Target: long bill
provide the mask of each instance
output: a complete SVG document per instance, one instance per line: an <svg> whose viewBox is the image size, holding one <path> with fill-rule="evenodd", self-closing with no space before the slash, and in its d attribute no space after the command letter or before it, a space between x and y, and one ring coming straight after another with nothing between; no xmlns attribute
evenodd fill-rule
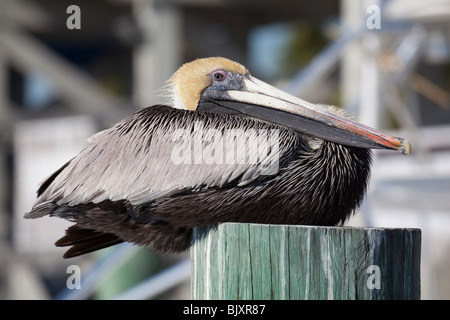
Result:
<svg viewBox="0 0 450 320"><path fill-rule="evenodd" d="M251 76L246 76L243 83L245 87L241 90L230 90L226 92L228 102L232 102L230 107L242 113L266 121L289 127L293 129L318 138L336 143L354 147L397 150L405 154L410 154L411 150L410 143L405 139L389 135L372 128L356 122L346 117L331 111L323 107L308 102L291 95L268 84Z"/></svg>

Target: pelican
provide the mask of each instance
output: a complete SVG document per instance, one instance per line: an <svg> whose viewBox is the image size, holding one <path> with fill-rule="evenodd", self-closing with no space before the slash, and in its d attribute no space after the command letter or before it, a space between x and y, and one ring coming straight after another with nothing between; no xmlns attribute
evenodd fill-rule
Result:
<svg viewBox="0 0 450 320"><path fill-rule="evenodd" d="M153 251L163 253L178 253L190 248L192 229L196 227L226 222L315 225L342 225L360 205L365 194L370 176L372 154L370 149L380 148L396 150L409 155L411 148L407 140L385 134L355 121L335 107L313 104L286 93L252 76L243 65L221 57L212 57L194 60L181 66L168 81L169 105L155 105L138 111L111 127L91 137L87 147L47 178L38 188L36 201L31 211L25 214L25 218L36 218L48 215L66 219L74 223L54 245L70 247L63 258L73 257L124 242L150 247ZM240 146L237 140L245 140Z"/></svg>

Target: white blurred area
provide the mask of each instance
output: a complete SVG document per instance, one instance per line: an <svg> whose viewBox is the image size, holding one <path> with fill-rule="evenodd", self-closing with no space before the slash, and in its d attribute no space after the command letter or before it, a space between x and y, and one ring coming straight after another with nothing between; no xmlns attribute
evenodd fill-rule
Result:
<svg viewBox="0 0 450 320"><path fill-rule="evenodd" d="M96 126L92 118L88 116L74 116L51 119L27 120L16 122L14 129L14 139L15 169L14 202L13 241L15 249L20 253L35 254L53 252L60 255L66 250L54 246L55 239L59 239L64 234L63 231L72 224L62 219L56 219L44 216L42 219L30 220L23 218L24 213L30 211L36 199L37 187L58 168L77 155L87 144L86 138L95 133Z"/></svg>
<svg viewBox="0 0 450 320"><path fill-rule="evenodd" d="M165 297L171 299L189 299L189 266L184 263L175 265L182 257L150 257L143 257L122 247L106 256L112 262L108 268L96 254L65 262L61 257L65 249L53 247L70 223L54 218L26 220L22 217L33 205L39 183L87 146L87 138L142 107L164 102L158 91L181 63L200 57L222 55L247 65L255 76L314 103L339 104L363 123L408 139L413 151L409 157L394 152L376 151L368 196L359 213L349 221L349 225L377 227L418 228L422 229L422 299L450 299L450 149L450 0L347 0L323 2L321 6L306 0L260 1L196 0L125 0L77 1L82 13L82 30L67 31L65 24L67 3L59 0L0 0L0 235L0 299L53 299L62 297L70 299L111 298L123 292L110 289L116 279L126 278L147 268L156 274L149 284L161 283L160 279L176 278L177 282L164 287L164 280L158 293L132 297L145 298ZM87 291L78 295L65 291L65 267L73 263L83 265L83 272L89 280L84 287ZM380 8L380 29L369 30L366 23L372 12L366 10L372 5ZM156 273L173 264L180 278ZM119 276L114 273L131 260L133 265ZM138 285L141 280L129 279L129 284ZM324 39L322 46L316 44L318 38Z"/></svg>

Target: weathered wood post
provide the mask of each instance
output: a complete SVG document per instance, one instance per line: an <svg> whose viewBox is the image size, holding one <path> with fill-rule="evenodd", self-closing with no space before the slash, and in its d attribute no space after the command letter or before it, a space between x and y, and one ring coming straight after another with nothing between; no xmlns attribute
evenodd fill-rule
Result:
<svg viewBox="0 0 450 320"><path fill-rule="evenodd" d="M226 223L216 226L196 228L193 237L195 242L191 250L191 291L193 299L394 299L420 299L420 265L421 233L420 229L400 229L274 225Z"/></svg>

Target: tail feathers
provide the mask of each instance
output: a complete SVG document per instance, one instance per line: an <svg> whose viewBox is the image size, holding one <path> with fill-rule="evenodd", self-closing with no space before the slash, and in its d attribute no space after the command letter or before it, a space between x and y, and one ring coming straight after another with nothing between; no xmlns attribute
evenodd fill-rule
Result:
<svg viewBox="0 0 450 320"><path fill-rule="evenodd" d="M63 218L70 221L76 222L76 217L81 213L74 208L67 205L57 205L55 201L46 201L35 205L30 212L25 213L24 218L29 219L34 219L42 217L47 215L52 216Z"/></svg>
<svg viewBox="0 0 450 320"><path fill-rule="evenodd" d="M32 211L26 213L24 217L24 218L29 219L33 219L42 217L46 215L48 215L54 212L54 210L58 207L55 203L54 201L45 201L47 202L40 203L36 205L33 207Z"/></svg>
<svg viewBox="0 0 450 320"><path fill-rule="evenodd" d="M55 245L59 247L72 246L63 256L63 258L71 258L98 250L124 242L115 235L108 233L104 233L96 231L89 229L85 229L77 225L73 225L66 230L66 235L57 241Z"/></svg>

